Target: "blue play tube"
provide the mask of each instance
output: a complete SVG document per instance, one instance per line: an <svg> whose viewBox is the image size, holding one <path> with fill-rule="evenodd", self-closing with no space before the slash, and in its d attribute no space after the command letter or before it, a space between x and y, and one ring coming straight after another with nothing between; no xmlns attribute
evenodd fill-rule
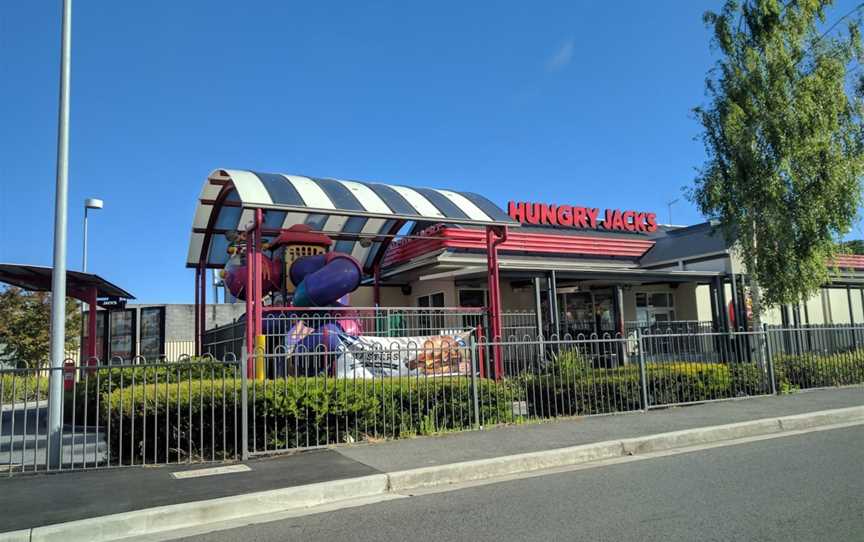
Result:
<svg viewBox="0 0 864 542"><path fill-rule="evenodd" d="M295 267L299 267L296 276L304 276L294 292L293 305L299 307L332 306L343 296L354 291L359 287L362 276L361 268L357 262L348 255L336 254L330 254L328 259L321 255L311 256L299 259L292 265L290 272L292 281L295 277ZM313 272L309 268L321 263L325 264ZM308 259L315 259L315 261L303 262ZM299 271L308 271L303 274Z"/></svg>
<svg viewBox="0 0 864 542"><path fill-rule="evenodd" d="M290 267L289 272L290 280L295 286L299 286L306 276L321 269L326 263L327 254L321 254L317 255L305 256L294 261Z"/></svg>

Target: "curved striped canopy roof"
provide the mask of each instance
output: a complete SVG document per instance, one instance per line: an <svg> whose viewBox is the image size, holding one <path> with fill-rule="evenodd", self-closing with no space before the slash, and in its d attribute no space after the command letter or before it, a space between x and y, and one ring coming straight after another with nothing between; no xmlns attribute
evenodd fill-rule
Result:
<svg viewBox="0 0 864 542"><path fill-rule="evenodd" d="M405 221L475 225L496 225L519 226L504 211L487 199L475 193L305 176L219 169L210 174L201 191L195 213L187 260L187 267L197 267L201 261L207 267L221 267L227 260L225 232L247 229L252 223L256 209L264 210L264 238L272 237L280 230L296 224L305 224L332 237L335 242L334 250L352 255L367 268L385 244L385 236L394 234ZM371 241L360 244L361 237Z"/></svg>

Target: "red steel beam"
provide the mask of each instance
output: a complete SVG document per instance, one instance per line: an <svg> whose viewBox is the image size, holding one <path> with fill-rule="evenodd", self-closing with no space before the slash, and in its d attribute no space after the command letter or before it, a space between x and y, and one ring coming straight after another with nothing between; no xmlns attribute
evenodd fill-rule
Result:
<svg viewBox="0 0 864 542"><path fill-rule="evenodd" d="M244 289L246 308L245 317L246 315L246 341L247 363L247 377L254 377L254 346L253 323L253 308L252 291L254 278L253 269L252 247L253 243L254 230L248 230L246 241L246 282Z"/></svg>
<svg viewBox="0 0 864 542"><path fill-rule="evenodd" d="M199 333L199 356L203 351L204 336L206 328L206 294L207 288L206 269L202 264L199 268L200 278L199 282L200 292L200 304L199 308L200 314L199 320L200 324Z"/></svg>
<svg viewBox="0 0 864 542"><path fill-rule="evenodd" d="M195 274L194 281L195 279L194 294L194 314L195 320L194 327L195 355L199 357L201 353L200 334L200 314L199 310L200 298L200 274L201 266L199 262L199 265L195 267Z"/></svg>
<svg viewBox="0 0 864 542"><path fill-rule="evenodd" d="M503 377L503 357L500 343L502 330L500 288L498 266L498 249L500 245L507 241L508 231L506 227L486 226L486 237L487 259L489 306L492 345L492 358L495 368L495 376L496 380Z"/></svg>
<svg viewBox="0 0 864 542"><path fill-rule="evenodd" d="M254 279L255 283L254 290L254 304L255 318L253 334L256 338L263 333L263 312L262 308L263 298L263 257L261 249L262 241L262 234L261 229L263 222L263 211L260 209L255 209L255 234L253 246L255 267L254 265Z"/></svg>
<svg viewBox="0 0 864 542"><path fill-rule="evenodd" d="M98 292L96 287L90 287L88 293L88 302L89 307L88 312L88 334L85 357L84 364L89 364L90 359L96 357L97 312L98 296Z"/></svg>
<svg viewBox="0 0 864 542"><path fill-rule="evenodd" d="M506 241L499 245L499 250L542 253L577 254L611 256L640 257L655 244L653 240L607 238L528 233L509 233ZM443 228L439 233L439 238L426 240L420 239L410 240L389 249L384 259L385 266L407 261L443 248L472 249L482 250L486 247L483 231L452 228Z"/></svg>

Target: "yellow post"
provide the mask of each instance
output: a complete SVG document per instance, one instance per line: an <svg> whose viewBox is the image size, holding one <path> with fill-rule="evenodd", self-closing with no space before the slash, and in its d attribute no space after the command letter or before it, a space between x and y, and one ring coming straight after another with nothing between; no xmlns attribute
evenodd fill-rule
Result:
<svg viewBox="0 0 864 542"><path fill-rule="evenodd" d="M255 343L256 344L255 351L255 374L256 380L263 381L266 373L265 368L265 363L264 359L266 344L266 339L264 335L257 335Z"/></svg>

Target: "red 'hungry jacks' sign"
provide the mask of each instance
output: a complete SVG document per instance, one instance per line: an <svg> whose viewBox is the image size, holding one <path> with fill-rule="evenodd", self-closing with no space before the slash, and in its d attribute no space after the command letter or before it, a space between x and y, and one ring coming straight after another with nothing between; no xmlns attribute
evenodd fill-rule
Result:
<svg viewBox="0 0 864 542"><path fill-rule="evenodd" d="M552 226L576 228L650 233L656 231L657 226L655 213L615 209L606 209L601 218L599 208L594 208L565 205L550 205L539 203L509 201L508 206L508 215L523 224Z"/></svg>

